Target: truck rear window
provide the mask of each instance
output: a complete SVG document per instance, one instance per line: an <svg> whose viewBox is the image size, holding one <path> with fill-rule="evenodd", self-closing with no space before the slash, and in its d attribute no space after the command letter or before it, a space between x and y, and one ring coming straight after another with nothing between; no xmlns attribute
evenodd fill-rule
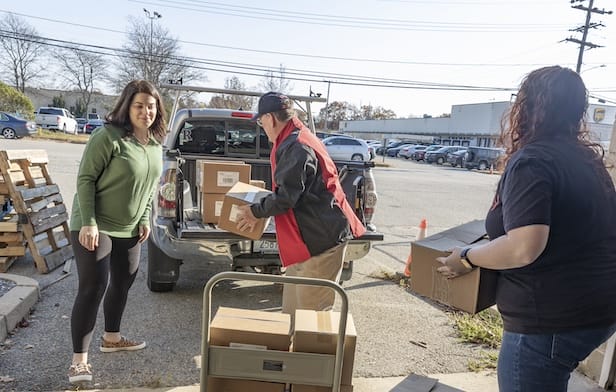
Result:
<svg viewBox="0 0 616 392"><path fill-rule="evenodd" d="M271 147L265 132L252 122L232 119L233 120L210 120L185 122L179 133L176 145L179 151L184 153L248 157L269 157Z"/></svg>

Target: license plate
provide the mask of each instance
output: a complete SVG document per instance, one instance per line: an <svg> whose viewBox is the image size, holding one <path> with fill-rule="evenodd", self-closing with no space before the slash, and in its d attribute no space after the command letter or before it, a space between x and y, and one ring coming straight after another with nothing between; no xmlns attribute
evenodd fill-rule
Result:
<svg viewBox="0 0 616 392"><path fill-rule="evenodd" d="M259 240L255 240L253 244L253 252L270 253L278 253L278 245L276 241Z"/></svg>

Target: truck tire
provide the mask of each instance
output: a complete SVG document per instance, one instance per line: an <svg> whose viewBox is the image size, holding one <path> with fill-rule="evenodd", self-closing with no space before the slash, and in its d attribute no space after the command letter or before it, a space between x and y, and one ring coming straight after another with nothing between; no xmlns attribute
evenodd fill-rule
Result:
<svg viewBox="0 0 616 392"><path fill-rule="evenodd" d="M488 165L486 161L480 161L478 165L478 170L483 171L488 169Z"/></svg>
<svg viewBox="0 0 616 392"><path fill-rule="evenodd" d="M438 157L436 163L439 165L443 165L444 162L444 158L440 157Z"/></svg>
<svg viewBox="0 0 616 392"><path fill-rule="evenodd" d="M172 258L168 256L158 248L150 238L148 238L148 259L147 282L148 289L153 292L168 292L173 290L179 277L179 268L182 263L181 260ZM160 277L164 275L164 280Z"/></svg>

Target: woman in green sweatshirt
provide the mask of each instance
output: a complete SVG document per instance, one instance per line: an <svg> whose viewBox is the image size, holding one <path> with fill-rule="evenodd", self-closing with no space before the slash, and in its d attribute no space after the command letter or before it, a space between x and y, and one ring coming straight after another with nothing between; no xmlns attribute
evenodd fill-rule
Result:
<svg viewBox="0 0 616 392"><path fill-rule="evenodd" d="M88 352L99 306L104 297L103 305L105 325L100 347L101 352L129 351L143 349L146 342L131 341L120 335L120 325L129 290L136 276L139 263L141 244L150 236L149 217L154 190L162 170L162 148L160 143L166 132L165 115L160 94L150 82L143 80L131 81L125 88L114 108L107 116L105 125L95 130L91 135L83 154L77 179L77 192L72 209L70 228L79 279L78 291L71 316L71 328L73 348L73 357L69 372L69 382L74 383L92 381L91 367L88 361Z"/></svg>

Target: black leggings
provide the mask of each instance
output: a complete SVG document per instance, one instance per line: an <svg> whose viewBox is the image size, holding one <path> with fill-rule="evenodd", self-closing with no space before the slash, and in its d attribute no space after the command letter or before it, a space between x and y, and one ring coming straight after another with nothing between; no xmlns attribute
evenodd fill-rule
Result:
<svg viewBox="0 0 616 392"><path fill-rule="evenodd" d="M141 245L138 241L138 237L130 238L115 238L99 232L99 246L93 251L89 251L79 243L79 232L71 231L71 237L78 274L79 286L71 317L71 329L74 354L87 352L90 344L99 306L104 294L104 302L103 307L106 332L119 332L122 317L127 300L128 292L135 279L139 264Z"/></svg>

